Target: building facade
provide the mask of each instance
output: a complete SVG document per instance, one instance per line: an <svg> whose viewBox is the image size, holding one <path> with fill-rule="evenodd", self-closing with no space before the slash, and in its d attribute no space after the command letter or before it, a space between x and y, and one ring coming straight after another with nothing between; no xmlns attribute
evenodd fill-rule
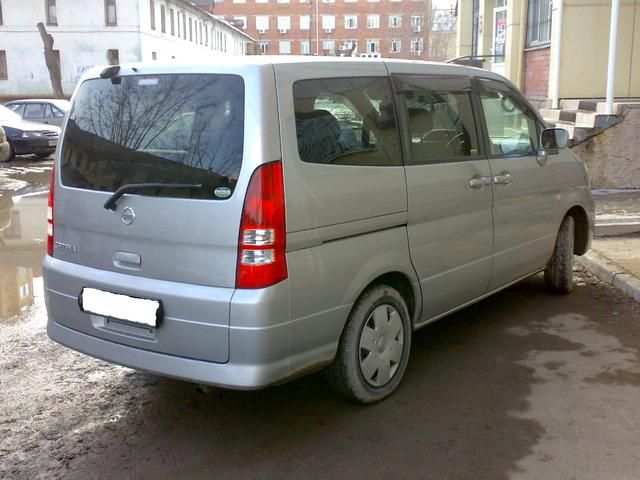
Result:
<svg viewBox="0 0 640 480"><path fill-rule="evenodd" d="M537 105L548 103L550 98L596 99L605 97L609 65L609 42L611 27L612 0L458 0L457 56L498 55L484 60L484 67L504 75L514 82ZM636 0L619 0L617 47L613 65L615 77L613 93L616 98L640 97L640 2Z"/></svg>
<svg viewBox="0 0 640 480"><path fill-rule="evenodd" d="M423 60L428 59L429 17L431 6L430 0L216 0L212 2L200 2L201 7L230 21L257 40L261 54L336 55L367 56Z"/></svg>
<svg viewBox="0 0 640 480"><path fill-rule="evenodd" d="M63 92L69 97L82 73L94 66L142 61L169 61L202 60L208 57L247 54L254 40L227 22L203 11L187 1L180 0L0 0L0 98L51 96L52 88L43 53L43 43L36 25L41 21L54 41L53 48L60 60Z"/></svg>

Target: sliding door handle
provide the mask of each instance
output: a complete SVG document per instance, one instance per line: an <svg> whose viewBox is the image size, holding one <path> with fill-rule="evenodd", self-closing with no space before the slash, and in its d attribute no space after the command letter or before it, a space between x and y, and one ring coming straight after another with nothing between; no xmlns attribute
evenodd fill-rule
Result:
<svg viewBox="0 0 640 480"><path fill-rule="evenodd" d="M469 184L470 188L477 189L481 189L483 188L491 185L491 177L487 176L474 175L476 176L472 177L469 181Z"/></svg>

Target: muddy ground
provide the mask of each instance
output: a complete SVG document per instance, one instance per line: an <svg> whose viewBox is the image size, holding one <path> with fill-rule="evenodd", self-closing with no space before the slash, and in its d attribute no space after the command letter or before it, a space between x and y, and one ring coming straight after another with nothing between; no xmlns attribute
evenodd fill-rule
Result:
<svg viewBox="0 0 640 480"><path fill-rule="evenodd" d="M547 295L539 275L415 333L407 375L398 392L386 401L368 408L347 404L328 391L320 373L260 392L231 392L153 376L101 362L54 344L45 335L46 318L41 297L20 316L0 321L0 479L182 478L251 479L297 478L442 479L637 479L640 471L640 307L636 303L581 271L577 273L578 284L571 296Z"/></svg>

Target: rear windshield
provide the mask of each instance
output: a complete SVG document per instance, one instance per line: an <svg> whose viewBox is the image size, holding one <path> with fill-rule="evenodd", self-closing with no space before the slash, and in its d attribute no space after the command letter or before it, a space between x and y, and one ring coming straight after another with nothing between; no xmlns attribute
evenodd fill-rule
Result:
<svg viewBox="0 0 640 480"><path fill-rule="evenodd" d="M160 183L202 185L202 188L144 190L137 194L207 199L224 199L232 194L240 171L243 153L244 97L244 85L241 77L234 75L191 74L186 75L126 76L109 79L98 79L85 81L77 92L65 131L61 154L61 180L64 185L84 189L111 192L126 184Z"/></svg>

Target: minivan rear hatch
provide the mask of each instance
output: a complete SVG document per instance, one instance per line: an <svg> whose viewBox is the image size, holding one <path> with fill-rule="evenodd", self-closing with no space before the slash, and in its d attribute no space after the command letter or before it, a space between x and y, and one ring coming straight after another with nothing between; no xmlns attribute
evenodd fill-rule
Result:
<svg viewBox="0 0 640 480"><path fill-rule="evenodd" d="M59 152L59 182L55 191L54 224L55 258L90 268L96 274L82 283L70 278L66 286L56 285L70 299L80 299L85 288L102 290L118 295L157 300L162 304L164 318L152 342L139 342L137 332L129 336L124 328L115 338L112 331L79 309L71 316L68 308L53 317L67 326L123 343L169 353L215 361L226 361L228 357L229 302L235 285L238 236L243 194L234 195L243 159L245 94L243 78L239 75L206 73L180 74L164 73L156 75L129 75L86 79L76 91ZM197 298L196 292L207 298ZM114 195L119 189L123 195Z"/></svg>

